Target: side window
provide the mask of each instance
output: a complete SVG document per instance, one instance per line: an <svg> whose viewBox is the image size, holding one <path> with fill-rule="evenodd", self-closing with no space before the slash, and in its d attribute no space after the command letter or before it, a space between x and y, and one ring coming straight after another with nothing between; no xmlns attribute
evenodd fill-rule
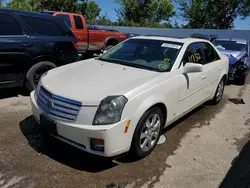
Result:
<svg viewBox="0 0 250 188"><path fill-rule="evenodd" d="M211 62L219 60L220 58L219 56L212 46L208 43L204 43L203 50L204 50L204 54L206 59L206 63L211 63Z"/></svg>
<svg viewBox="0 0 250 188"><path fill-rule="evenodd" d="M184 56L183 61L184 64L188 62L191 63L193 63L204 64L205 60L204 56L202 52L202 50L203 44L201 43L192 43L194 44L190 44L187 49Z"/></svg>
<svg viewBox="0 0 250 188"><path fill-rule="evenodd" d="M21 27L17 21L12 17L8 15L4 14L0 14L0 35L23 35L23 31Z"/></svg>
<svg viewBox="0 0 250 188"><path fill-rule="evenodd" d="M68 24L68 27L72 28L72 27L69 15L63 14L57 14L56 17L59 17L63 19L66 24L67 26Z"/></svg>
<svg viewBox="0 0 250 188"><path fill-rule="evenodd" d="M83 29L84 28L83 25L82 20L80 16L74 16L74 18L76 29Z"/></svg>
<svg viewBox="0 0 250 188"><path fill-rule="evenodd" d="M22 17L26 22L36 33L36 34L46 36L65 36L65 34L62 28L54 22L49 20L46 20L38 18L23 16Z"/></svg>

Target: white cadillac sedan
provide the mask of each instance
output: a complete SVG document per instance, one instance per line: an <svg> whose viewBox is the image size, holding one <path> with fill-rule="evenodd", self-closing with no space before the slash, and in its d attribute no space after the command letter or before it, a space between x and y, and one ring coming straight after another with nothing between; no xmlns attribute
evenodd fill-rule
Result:
<svg viewBox="0 0 250 188"><path fill-rule="evenodd" d="M99 57L74 63L50 70L42 76L36 90L31 93L32 110L34 116L40 124L41 128L60 140L93 154L108 157L115 156L127 152L137 157L142 158L150 154L155 147L164 128L203 103L209 101L216 104L221 100L227 78L229 63L228 57L223 55L208 41L200 39L188 38L183 39L160 37L139 36L131 38L117 45Z"/></svg>

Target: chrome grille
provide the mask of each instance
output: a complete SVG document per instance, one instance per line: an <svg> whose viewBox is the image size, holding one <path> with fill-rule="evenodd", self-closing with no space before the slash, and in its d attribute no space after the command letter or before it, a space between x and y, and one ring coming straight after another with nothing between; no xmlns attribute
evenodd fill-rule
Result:
<svg viewBox="0 0 250 188"><path fill-rule="evenodd" d="M39 93L37 100L37 102L39 107L45 115L51 118L70 122L75 121L80 109L82 104L80 102L55 95L46 90L45 88L41 87Z"/></svg>

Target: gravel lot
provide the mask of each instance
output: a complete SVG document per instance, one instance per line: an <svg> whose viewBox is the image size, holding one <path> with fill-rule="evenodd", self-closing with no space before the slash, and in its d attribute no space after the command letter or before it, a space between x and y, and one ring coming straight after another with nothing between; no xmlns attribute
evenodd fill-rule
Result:
<svg viewBox="0 0 250 188"><path fill-rule="evenodd" d="M112 182L117 183L127 183L126 187L156 187L173 188L177 187L194 188L218 187L224 178L230 167L232 161L249 139L250 135L250 85L249 83L244 86L228 85L225 89L225 94L220 104L216 106L203 106L188 115L180 121L169 127L165 132L167 140L164 144L158 145L154 152L148 157L139 161L131 161L125 157L111 161L85 153L66 144L52 138L44 140L41 136L36 121L32 118L29 100L28 96L19 95L17 90L6 90L0 91L0 188L16 187L35 188L56 188L83 187L92 188L97 187L103 188ZM244 98L245 104L236 105L228 100L229 98Z"/></svg>

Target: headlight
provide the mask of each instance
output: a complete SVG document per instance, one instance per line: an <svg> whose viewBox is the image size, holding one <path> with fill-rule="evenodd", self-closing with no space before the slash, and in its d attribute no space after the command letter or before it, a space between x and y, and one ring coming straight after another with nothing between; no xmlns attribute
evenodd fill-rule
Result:
<svg viewBox="0 0 250 188"><path fill-rule="evenodd" d="M108 97L101 101L101 102L96 113L93 121L93 125L106 125L116 123L120 121L123 109L128 100L127 99L126 97L122 96L108 96Z"/></svg>

